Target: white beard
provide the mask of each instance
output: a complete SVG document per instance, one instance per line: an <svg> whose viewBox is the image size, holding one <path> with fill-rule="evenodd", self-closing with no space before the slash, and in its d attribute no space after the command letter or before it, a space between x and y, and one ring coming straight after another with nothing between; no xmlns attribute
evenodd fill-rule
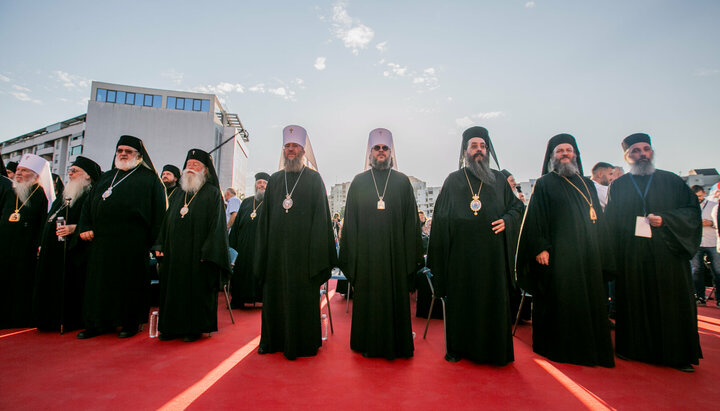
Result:
<svg viewBox="0 0 720 411"><path fill-rule="evenodd" d="M141 160L137 158L133 158L126 160L122 160L117 157L116 158L114 163L116 168L123 171L127 171L134 168L139 164Z"/></svg>
<svg viewBox="0 0 720 411"><path fill-rule="evenodd" d="M203 173L198 173L190 169L184 170L180 180L180 185L183 191L189 194L193 195L199 191L206 182L206 175Z"/></svg>
<svg viewBox="0 0 720 411"><path fill-rule="evenodd" d="M255 199L258 201L263 201L265 192L265 190L256 190L255 193Z"/></svg>
<svg viewBox="0 0 720 411"><path fill-rule="evenodd" d="M79 198L86 192L91 188L91 180L88 178L81 178L83 179L69 180L63 191L63 198L66 199L70 198L69 206L72 207Z"/></svg>
<svg viewBox="0 0 720 411"><path fill-rule="evenodd" d="M34 181L16 182L18 181L13 180L13 187L16 194L18 198L21 202L25 202L28 198L30 194L32 188L35 183Z"/></svg>

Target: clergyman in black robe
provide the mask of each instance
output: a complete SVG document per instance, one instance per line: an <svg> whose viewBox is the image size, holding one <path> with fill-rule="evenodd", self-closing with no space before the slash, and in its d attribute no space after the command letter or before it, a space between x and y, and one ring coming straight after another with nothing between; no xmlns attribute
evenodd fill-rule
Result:
<svg viewBox="0 0 720 411"><path fill-rule="evenodd" d="M136 137L124 135L118 141L113 168L102 175L91 191L82 211L79 226L81 239L91 242L88 261L83 313L86 330L78 334L78 339L91 338L103 333L113 331L115 327L123 327L117 336L123 339L137 334L139 325L147 319L149 306L148 302L149 286L148 266L150 249L157 237L166 208L166 201L164 189L141 140Z"/></svg>
<svg viewBox="0 0 720 411"><path fill-rule="evenodd" d="M35 154L25 154L18 165L14 177L14 187L5 195L0 210L0 328L14 328L29 327L33 325L32 312L32 299L38 248L43 224L48 210L48 202L55 197L48 162Z"/></svg>
<svg viewBox="0 0 720 411"><path fill-rule="evenodd" d="M655 170L653 163L654 152L648 134L638 133L627 137L622 144L631 171L613 182L610 189L606 215L609 221L617 258L616 301L616 350L618 357L675 367L684 371L691 372L702 356L699 340L697 321L697 307L694 299L689 260L696 253L700 243L702 229L701 216L697 198L686 184L675 174L662 170Z"/></svg>
<svg viewBox="0 0 720 411"><path fill-rule="evenodd" d="M520 225L522 206L501 172L491 169L489 165L490 154L497 161L487 129L481 127L470 127L462 136L460 169L450 174L445 181L435 205L428 254L428 266L433 274L438 295L447 297L447 349L446 360L453 362L466 358L475 362L505 365L514 360L512 336L512 319L509 300L512 283L512 240L505 233Z"/></svg>
<svg viewBox="0 0 720 411"><path fill-rule="evenodd" d="M262 302L262 288L258 276L253 273L256 239L257 223L264 210L265 191L270 175L264 172L255 174L255 195L244 199L238 211L236 218L229 234L230 246L238 252L233 268L231 282L232 308L243 308L246 303Z"/></svg>
<svg viewBox="0 0 720 411"><path fill-rule="evenodd" d="M543 164L542 177L536 181L521 229L517 258L517 274L521 287L533 295L532 325L533 329L533 351L553 361L580 365L614 367L614 358L607 309L604 274L612 269L612 260L606 249L607 229L592 180L582 177L582 163L575 139L570 134L559 134L550 139Z"/></svg>
<svg viewBox="0 0 720 411"><path fill-rule="evenodd" d="M173 200L173 196L175 191L178 187L179 180L181 176L180 170L176 166L169 164L164 166L160 176L163 184L165 188L166 192L167 199L169 205Z"/></svg>
<svg viewBox="0 0 720 411"><path fill-rule="evenodd" d="M256 246L256 271L263 283L263 302L261 340L258 349L259 353L283 352L287 359L315 355L322 342L319 294L320 286L330 278L332 268L337 266L337 255L333 239L331 220L325 186L319 173L304 164L303 160L307 158L309 163L313 163L306 131L302 127L293 125L283 129L283 154L282 169L271 176L265 194L264 212L259 216Z"/></svg>
<svg viewBox="0 0 720 411"><path fill-rule="evenodd" d="M80 240L77 226L84 203L88 197L93 182L98 180L101 174L100 166L88 158L79 155L68 171L69 181L52 205L42 231L41 245L37 268L33 300L35 324L40 331L73 330L82 328L82 303L84 295L85 274L88 257L89 243ZM61 216L66 224L58 227L57 223Z"/></svg>
<svg viewBox="0 0 720 411"><path fill-rule="evenodd" d="M8 176L8 171L5 166L1 158L0 159L0 207L4 204L4 199L6 195L12 195L13 190L12 187L12 180ZM0 209L0 213L2 210Z"/></svg>
<svg viewBox="0 0 720 411"><path fill-rule="evenodd" d="M171 201L163 222L159 236L153 248L160 260L160 299L158 328L161 340L168 340L180 337L186 342L197 341L202 334L217 331L218 292L221 280L228 278L231 272L223 201L216 172L210 156L202 149L190 149L184 165L184 171L180 181L181 189Z"/></svg>
<svg viewBox="0 0 720 411"><path fill-rule="evenodd" d="M339 254L339 266L354 287L350 348L368 357L383 357L388 359L413 357L414 349L411 321L409 293L414 287L414 275L423 263L422 242L413 188L407 176L396 170L392 135L389 130L379 128L370 132L368 146L368 170L355 177L348 190Z"/></svg>

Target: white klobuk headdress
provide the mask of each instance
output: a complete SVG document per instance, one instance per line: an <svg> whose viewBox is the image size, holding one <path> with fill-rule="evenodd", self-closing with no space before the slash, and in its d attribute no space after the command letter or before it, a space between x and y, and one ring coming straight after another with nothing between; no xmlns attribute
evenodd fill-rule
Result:
<svg viewBox="0 0 720 411"><path fill-rule="evenodd" d="M318 171L317 163L314 154L307 132L303 127L296 125L288 125L283 130L283 147L289 143L295 143L303 147L305 153L303 162L306 166L316 171ZM281 147L281 152L279 166L279 170L283 170L285 167L285 160L283 150Z"/></svg>
<svg viewBox="0 0 720 411"><path fill-rule="evenodd" d="M387 145L390 149L390 158L392 161L392 168L397 171L397 163L392 134L389 130L382 128L376 128L370 132L368 142L365 158L364 170L367 171L370 167L370 156L372 149L375 145Z"/></svg>
<svg viewBox="0 0 720 411"><path fill-rule="evenodd" d="M43 189L48 202L48 212L55 199L55 191L51 172L48 161L37 155L28 153L23 155L17 167L23 167L29 169L38 174L38 183Z"/></svg>

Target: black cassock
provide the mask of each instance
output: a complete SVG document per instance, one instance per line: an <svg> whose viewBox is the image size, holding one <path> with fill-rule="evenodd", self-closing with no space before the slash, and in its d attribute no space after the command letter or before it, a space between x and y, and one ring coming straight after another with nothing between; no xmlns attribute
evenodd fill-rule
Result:
<svg viewBox="0 0 720 411"><path fill-rule="evenodd" d="M36 325L39 330L55 331L60 329L61 317L65 330L71 330L83 328L82 313L82 305L84 293L85 277L89 244L79 238L79 231L77 226L73 234L65 237L65 241L59 241L56 232L57 217L64 217L67 225L74 225L78 224L83 206L89 196L87 191L81 195L69 208L65 206L65 201L61 196L55 200L49 212L43 228L41 242L41 251L38 262L33 303ZM63 261L65 261L65 268L63 273Z"/></svg>
<svg viewBox="0 0 720 411"><path fill-rule="evenodd" d="M159 261L160 271L160 298L158 330L162 333L173 335L187 335L217 331L217 311L219 283L230 275L230 267L225 219L224 204L219 187L205 183L194 197L177 188L167 211L159 236L153 249L162 251L164 255ZM189 202L187 213L183 218L180 213L185 201Z"/></svg>
<svg viewBox="0 0 720 411"><path fill-rule="evenodd" d="M586 195L589 189L597 218L594 224L590 218L589 205L577 190L556 173L550 172L536 181L520 235L517 259L517 275L521 287L533 295L532 323L533 327L533 351L553 361L583 365L614 367L614 358L608 316L604 273L612 269L612 258L607 249L607 228L592 180L574 175L568 179ZM536 262L536 256L545 250L550 253L549 266L543 266Z"/></svg>
<svg viewBox="0 0 720 411"><path fill-rule="evenodd" d="M78 228L80 233L92 230L95 236L90 245L83 310L84 325L89 328L105 328L118 326L133 327L146 321L149 307L149 277L147 269L149 262L149 251L158 235L166 207L164 187L154 172L140 164L136 169L125 171L114 169L104 173L94 186L83 208ZM102 195L111 184L117 172L115 186L107 199L103 200ZM123 182L117 183L127 176ZM127 175L134 170L133 175Z"/></svg>
<svg viewBox="0 0 720 411"><path fill-rule="evenodd" d="M476 216L470 208L472 196L465 172L461 169L450 174L445 181L435 205L428 254L428 266L433 273L438 295L447 296L447 348L449 354L478 362L504 365L514 360L511 326L512 322L509 300L509 291L512 287L512 260L514 255L513 242L505 233L514 231L521 221L522 203L517 199L502 173L492 170L496 180L494 184L484 184L479 195L482 207ZM496 235L492 230L492 222L502 218L505 222L505 232ZM469 181L475 193L479 188L480 180L468 172Z"/></svg>
<svg viewBox="0 0 720 411"><path fill-rule="evenodd" d="M38 249L43 225L47 214L47 199L41 186L36 185L31 188L32 195L19 211L20 217L19 221L10 222L9 217L15 211L17 197L12 189L5 196L0 212L0 328L11 328L28 327L32 325L32 299ZM17 207L21 206L23 202L18 200Z"/></svg>
<svg viewBox="0 0 720 411"><path fill-rule="evenodd" d="M632 181L634 177L640 191L644 192L650 177L625 175L612 182L606 213L612 232L617 264L616 295L616 353L631 359L652 363L674 366L697 364L702 356L699 341L697 322L697 310L688 260L697 252L702 233L701 216L697 198L682 180L673 173L657 170L654 174L646 198L646 212L663 217L662 227L651 227L652 238L635 237L636 218L643 215L643 202Z"/></svg>
<svg viewBox="0 0 720 411"><path fill-rule="evenodd" d="M8 178L3 175L0 175L0 212L2 212L1 209L7 196L13 196L14 194L12 186L12 181ZM11 212L15 210L13 209Z"/></svg>
<svg viewBox="0 0 720 411"><path fill-rule="evenodd" d="M321 326L319 292L320 286L329 279L332 268L337 266L337 255L334 243L330 215L325 187L319 174L306 166L292 195L293 206L287 211L283 208L283 201L286 197L285 170L273 174L268 182L264 203L265 210L259 217L257 234L255 273L261 277L263 290L262 328L259 349L265 353L282 352L289 360L301 356L314 356L321 345ZM287 172L287 191L291 191L298 178L299 172Z"/></svg>
<svg viewBox="0 0 720 411"><path fill-rule="evenodd" d="M230 239L230 246L238 252L233 269L231 281L231 287L233 306L241 306L245 303L262 302L262 288L258 276L253 274L254 259L257 224L259 217L264 210L264 202L255 201L256 215L252 219L254 196L244 199L239 209L229 235Z"/></svg>
<svg viewBox="0 0 720 411"><path fill-rule="evenodd" d="M383 210L378 209L378 195L369 169L355 177L348 191L340 248L339 266L354 287L351 337L350 348L371 357L384 357L388 359L412 357L414 350L411 323L409 291L414 288L414 275L422 264L423 256L421 235L418 220L417 207L412 186L407 176L394 170L373 171L381 194L385 191ZM390 172L386 190L383 189Z"/></svg>

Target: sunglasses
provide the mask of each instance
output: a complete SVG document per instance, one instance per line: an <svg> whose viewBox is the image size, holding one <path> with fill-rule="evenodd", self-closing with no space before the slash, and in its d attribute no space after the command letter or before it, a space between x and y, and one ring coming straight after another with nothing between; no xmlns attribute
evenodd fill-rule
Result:
<svg viewBox="0 0 720 411"><path fill-rule="evenodd" d="M117 149L116 153L119 154L124 154L122 153L131 154L139 152L137 150L129 149Z"/></svg>
<svg viewBox="0 0 720 411"><path fill-rule="evenodd" d="M389 151L390 148L386 145L374 145L372 149L376 151Z"/></svg>

